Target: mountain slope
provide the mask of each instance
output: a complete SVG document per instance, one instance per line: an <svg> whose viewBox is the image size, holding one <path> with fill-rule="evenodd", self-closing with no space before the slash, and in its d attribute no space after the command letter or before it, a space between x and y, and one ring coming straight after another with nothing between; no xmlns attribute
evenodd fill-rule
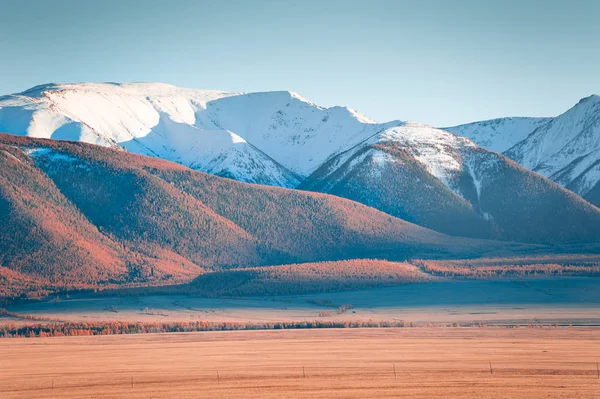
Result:
<svg viewBox="0 0 600 399"><path fill-rule="evenodd" d="M27 138L0 134L0 256L1 278L16 281L35 280L37 287L85 287L118 284L164 284L188 280L208 270L245 266L370 257L387 257L401 260L413 256L424 258L446 256L468 257L483 254L528 250L526 246L514 244L453 238L420 227L351 201L327 195L242 183L191 170L178 164L81 143Z"/></svg>
<svg viewBox="0 0 600 399"><path fill-rule="evenodd" d="M44 275L48 277L50 283L79 281L84 284L93 281L104 282L125 273L127 269L124 260L124 253L113 241L103 235L78 212L51 182L13 148L0 144L0 233L0 265L8 267L15 272L34 277ZM53 259L52 270L44 270L47 259Z"/></svg>
<svg viewBox="0 0 600 399"><path fill-rule="evenodd" d="M458 137L449 132L413 123L407 123L401 126L391 128L374 136L350 150L331 159L300 185L301 189L320 191L348 198L374 207L390 214L448 234L527 242L548 243L593 242L600 238L600 210L559 186L501 156L478 147L468 139Z"/></svg>
<svg viewBox="0 0 600 399"><path fill-rule="evenodd" d="M600 96L593 95L582 100L566 112L554 118L508 118L491 121L479 122L447 129L457 134L466 136L483 146L503 153L523 166L545 176L596 204L600 205L596 192L600 177Z"/></svg>

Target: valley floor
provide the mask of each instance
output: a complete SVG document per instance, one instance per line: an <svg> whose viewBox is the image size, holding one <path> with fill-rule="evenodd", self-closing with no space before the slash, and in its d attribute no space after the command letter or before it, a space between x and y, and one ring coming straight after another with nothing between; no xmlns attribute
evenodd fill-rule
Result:
<svg viewBox="0 0 600 399"><path fill-rule="evenodd" d="M586 327L546 328L424 328L249 331L16 339L0 339L0 397L9 399L66 397L75 398L192 398L199 397L222 398L370 398L399 397L432 398L600 398L600 379L596 365L600 358L600 329Z"/></svg>
<svg viewBox="0 0 600 399"><path fill-rule="evenodd" d="M204 298L180 295L108 296L72 295L69 299L62 297L57 300L16 304L7 308L10 312L68 322L128 321L155 322L196 321L257 323L287 321L343 321L347 320L400 321L419 323L453 323L518 324L525 325L533 323L585 326L600 325L600 278L563 277L558 278L483 281L467 280L441 280L434 282L334 293L268 297L230 298ZM0 318L0 324L21 324L34 322L10 318Z"/></svg>

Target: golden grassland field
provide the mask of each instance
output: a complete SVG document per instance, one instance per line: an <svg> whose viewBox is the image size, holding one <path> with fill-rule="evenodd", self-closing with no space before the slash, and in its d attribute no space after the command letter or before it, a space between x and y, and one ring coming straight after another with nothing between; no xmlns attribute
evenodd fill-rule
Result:
<svg viewBox="0 0 600 399"><path fill-rule="evenodd" d="M199 397L222 398L382 398L403 397L426 398L600 398L600 380L596 363L600 360L600 329L587 327L529 329L483 328L346 329L309 330L245 331L17 339L0 339L0 397L8 399L34 398L194 398Z"/></svg>

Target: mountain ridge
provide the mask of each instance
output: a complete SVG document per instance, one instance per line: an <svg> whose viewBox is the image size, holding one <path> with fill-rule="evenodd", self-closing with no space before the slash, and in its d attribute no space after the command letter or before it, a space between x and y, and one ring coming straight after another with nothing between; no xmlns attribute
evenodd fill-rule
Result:
<svg viewBox="0 0 600 399"><path fill-rule="evenodd" d="M232 93L210 90L184 89L159 83L85 84L51 84L35 87L24 93L0 97L0 129L7 126L12 134L82 141L160 158L219 176L251 183L333 193L358 201L388 213L448 234L472 237L543 243L598 241L593 225L599 211L536 174L507 163L502 156L450 131L412 122L393 121L380 124L347 107L320 107L294 92L284 91L249 93ZM540 129L553 119L514 119L493 121L490 145L504 145L511 140L520 140L530 128ZM577 219L567 235L550 221L555 217L547 207L534 208L533 201L541 199L538 189L545 193L542 197L564 211L559 215ZM524 218L537 226L523 229L510 219ZM340 181L349 181L345 176L360 176L348 187L341 189ZM564 185L590 185L587 180L579 179ZM500 134L508 129L517 132L507 138ZM386 184L386 178L398 185L395 189ZM492 182L502 182L502 189L494 188ZM576 215L588 215L589 224ZM501 199L513 207L500 206ZM529 214L521 214L521 209L529 209ZM581 167L583 161L572 167Z"/></svg>
<svg viewBox="0 0 600 399"><path fill-rule="evenodd" d="M510 122L516 118L502 118L491 121L474 122L469 124L446 128L454 133L464 135L484 146L488 145L525 167L543 175L574 192L598 206L600 202L596 195L600 181L600 96L594 94L584 98L564 113L552 118L520 118L522 123L517 127Z"/></svg>

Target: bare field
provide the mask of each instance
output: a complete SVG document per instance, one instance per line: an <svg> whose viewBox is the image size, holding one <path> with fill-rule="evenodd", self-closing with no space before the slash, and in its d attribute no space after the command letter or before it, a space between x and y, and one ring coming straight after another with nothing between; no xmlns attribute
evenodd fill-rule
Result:
<svg viewBox="0 0 600 399"><path fill-rule="evenodd" d="M407 396L421 398L600 398L600 384L595 363L600 360L600 330L591 328L496 329L417 328L413 329L391 329L252 331L18 339L0 340L0 398L157 398L178 397L237 398L254 397L277 398L376 398Z"/></svg>

